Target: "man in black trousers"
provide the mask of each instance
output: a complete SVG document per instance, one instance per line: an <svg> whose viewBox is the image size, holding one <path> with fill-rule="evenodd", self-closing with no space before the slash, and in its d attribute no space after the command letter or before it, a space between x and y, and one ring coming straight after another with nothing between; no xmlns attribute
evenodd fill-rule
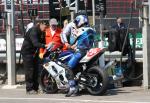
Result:
<svg viewBox="0 0 150 103"><path fill-rule="evenodd" d="M38 85L39 87L38 78L38 70L39 66L38 68L39 63L38 58L38 54L39 48L46 48L46 45L45 44L40 42L41 41L41 37L45 30L47 26L48 25L46 21L41 21L39 24L31 28L26 34L24 38L24 40L21 51L22 55L23 61L25 72L26 88L26 93L29 94L37 94L38 92Z"/></svg>

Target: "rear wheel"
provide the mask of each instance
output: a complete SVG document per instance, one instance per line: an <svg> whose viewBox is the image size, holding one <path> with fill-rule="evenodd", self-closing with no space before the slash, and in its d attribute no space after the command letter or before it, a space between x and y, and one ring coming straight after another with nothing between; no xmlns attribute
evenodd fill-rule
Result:
<svg viewBox="0 0 150 103"><path fill-rule="evenodd" d="M43 91L47 93L56 93L58 89L57 86L55 79L48 73L46 69L44 69L41 71L40 78L40 85Z"/></svg>
<svg viewBox="0 0 150 103"><path fill-rule="evenodd" d="M95 67L91 67L88 71L87 69L87 72L89 75L90 80L89 78L90 87L89 85L87 88L88 92L93 95L102 95L107 91L108 81L108 77L105 71L104 71L97 66L93 66Z"/></svg>

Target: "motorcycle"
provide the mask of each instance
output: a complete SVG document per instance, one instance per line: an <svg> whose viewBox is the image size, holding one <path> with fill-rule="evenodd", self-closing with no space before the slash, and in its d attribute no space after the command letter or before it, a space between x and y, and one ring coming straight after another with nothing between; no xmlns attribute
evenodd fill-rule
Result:
<svg viewBox="0 0 150 103"><path fill-rule="evenodd" d="M91 48L86 54L80 61L78 65L76 67L73 72L75 76L75 78L74 78L77 82L79 89L80 90L86 89L91 95L103 95L107 91L108 81L108 77L106 71L105 73L105 69L99 67L98 61L100 56L105 52L105 48ZM49 50L48 56L50 60L43 64L43 70L41 71L40 78L40 84L43 91L47 93L57 93L58 90L64 90L64 91L68 89L68 78L70 71L70 70L67 66L67 61L72 57L73 53L72 51L69 51L61 53L60 49L55 49L57 50ZM51 45L50 49L52 47Z"/></svg>

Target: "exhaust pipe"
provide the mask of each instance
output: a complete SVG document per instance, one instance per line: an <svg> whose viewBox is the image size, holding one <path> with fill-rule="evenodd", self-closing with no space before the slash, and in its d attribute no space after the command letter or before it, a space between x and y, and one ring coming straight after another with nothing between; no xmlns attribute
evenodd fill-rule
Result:
<svg viewBox="0 0 150 103"><path fill-rule="evenodd" d="M105 70L112 66L115 66L117 62L116 60L113 60L109 62L103 67L103 70Z"/></svg>

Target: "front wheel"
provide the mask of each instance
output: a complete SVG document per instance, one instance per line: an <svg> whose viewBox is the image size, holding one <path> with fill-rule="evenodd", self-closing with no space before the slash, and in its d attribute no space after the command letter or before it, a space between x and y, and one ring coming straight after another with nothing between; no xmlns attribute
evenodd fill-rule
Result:
<svg viewBox="0 0 150 103"><path fill-rule="evenodd" d="M108 77L105 71L104 71L100 68L97 66L93 66L95 67L91 67L91 68L87 70L87 74L88 73L90 77L89 84L90 82L90 86L87 87L88 92L93 95L102 95L107 91L108 83Z"/></svg>
<svg viewBox="0 0 150 103"><path fill-rule="evenodd" d="M41 71L40 78L40 85L43 91L47 93L56 93L58 89L57 86L57 85L54 78L48 73L46 69L44 69Z"/></svg>

